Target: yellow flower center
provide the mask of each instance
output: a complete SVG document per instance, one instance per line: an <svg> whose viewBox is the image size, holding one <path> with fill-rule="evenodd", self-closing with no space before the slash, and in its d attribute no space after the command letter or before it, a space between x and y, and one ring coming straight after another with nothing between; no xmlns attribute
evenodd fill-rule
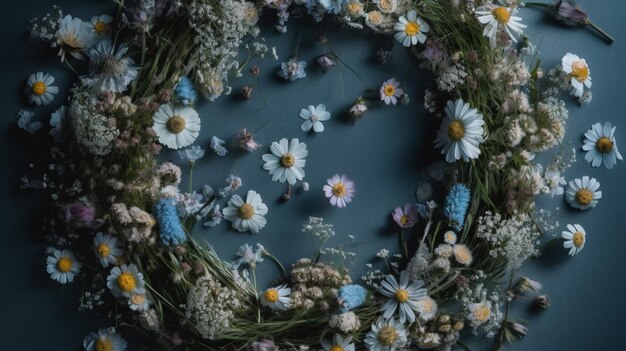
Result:
<svg viewBox="0 0 626 351"><path fill-rule="evenodd" d="M96 33L100 34L105 32L108 31L108 24L102 21L97 21L94 25L94 29Z"/></svg>
<svg viewBox="0 0 626 351"><path fill-rule="evenodd" d="M370 21L369 22L375 25L380 25L382 22L383 17L382 16L381 12L377 11L372 11L368 13L368 17L366 18Z"/></svg>
<svg viewBox="0 0 626 351"><path fill-rule="evenodd" d="M414 22L408 22L406 25L404 30L407 36L413 36L420 32L420 26L418 23Z"/></svg>
<svg viewBox="0 0 626 351"><path fill-rule="evenodd" d="M400 303L403 303L409 300L409 295L407 290L403 289L400 289L396 291L395 296L396 301Z"/></svg>
<svg viewBox="0 0 626 351"><path fill-rule="evenodd" d="M121 291L125 292L129 292L133 291L136 287L136 280L134 276L130 273L129 272L125 272L121 274L120 274L117 279L117 283Z"/></svg>
<svg viewBox="0 0 626 351"><path fill-rule="evenodd" d="M177 115L169 118L167 122L167 129L172 133L177 134L183 131L186 125L185 120L183 117Z"/></svg>
<svg viewBox="0 0 626 351"><path fill-rule="evenodd" d="M145 295L139 294L135 294L130 297L131 303L132 303L136 305L140 305L144 303L145 299Z"/></svg>
<svg viewBox="0 0 626 351"><path fill-rule="evenodd" d="M40 96L44 95L47 89L47 87L45 83L41 81L38 81L34 83L32 87L32 91L35 95Z"/></svg>
<svg viewBox="0 0 626 351"><path fill-rule="evenodd" d="M246 220L251 219L254 215L255 213L254 208L251 204L247 203L244 203L243 205L239 207L238 212L238 216L242 219Z"/></svg>
<svg viewBox="0 0 626 351"><path fill-rule="evenodd" d="M493 9L492 12L493 17L499 22L503 24L507 24L509 21L511 16L511 12L510 12L504 7L500 6Z"/></svg>
<svg viewBox="0 0 626 351"><path fill-rule="evenodd" d="M351 2L353 3L349 3L347 6L348 13L354 16L360 15L363 9L362 5L360 3L356 2Z"/></svg>
<svg viewBox="0 0 626 351"><path fill-rule="evenodd" d="M572 63L572 71L569 76L576 78L580 83L584 82L588 79L589 75L589 71L588 67L586 63L580 60Z"/></svg>
<svg viewBox="0 0 626 351"><path fill-rule="evenodd" d="M337 197L341 197L345 196L346 192L346 188L344 184L342 183L338 183L333 186L332 191L333 195Z"/></svg>
<svg viewBox="0 0 626 351"><path fill-rule="evenodd" d="M581 205L589 205L593 200L593 192L588 189L581 189L576 192L575 196L575 200Z"/></svg>
<svg viewBox="0 0 626 351"><path fill-rule="evenodd" d="M402 215L404 216L401 216L400 220L400 224L402 225L406 225L409 221L409 219L407 215Z"/></svg>
<svg viewBox="0 0 626 351"><path fill-rule="evenodd" d="M73 263L72 259L68 257L62 257L60 258L59 258L56 265L58 270L62 273L66 273L70 271L72 269Z"/></svg>
<svg viewBox="0 0 626 351"><path fill-rule="evenodd" d="M285 168L289 168L293 166L295 163L295 158L292 154L288 153L287 153L280 158L280 162L281 166Z"/></svg>
<svg viewBox="0 0 626 351"><path fill-rule="evenodd" d="M465 132L465 128L462 122L458 120L451 121L448 127L448 134L449 138L453 141L457 141L461 140L464 136Z"/></svg>
<svg viewBox="0 0 626 351"><path fill-rule="evenodd" d="M482 304L482 305L476 308L473 312L473 316L475 320L479 322L483 322L487 321L490 317L491 313L489 306Z"/></svg>
<svg viewBox="0 0 626 351"><path fill-rule="evenodd" d="M328 350L331 351L344 351L344 348L342 346L338 345L334 345Z"/></svg>
<svg viewBox="0 0 626 351"><path fill-rule="evenodd" d="M278 291L275 289L268 289L264 294L265 300L271 303L274 303L278 301L279 297Z"/></svg>
<svg viewBox="0 0 626 351"><path fill-rule="evenodd" d="M607 137L602 137L597 140L596 144L596 148L599 152L603 153L607 153L613 150L613 142Z"/></svg>
<svg viewBox="0 0 626 351"><path fill-rule="evenodd" d="M386 84L384 90L384 94L387 96L394 96L395 92L396 92L396 88L391 84Z"/></svg>
<svg viewBox="0 0 626 351"><path fill-rule="evenodd" d="M113 351L113 341L108 338L98 338L95 343L94 347L94 351Z"/></svg>
<svg viewBox="0 0 626 351"><path fill-rule="evenodd" d="M584 234L581 232L575 232L573 236L573 243L575 247L580 248L584 243Z"/></svg>
<svg viewBox="0 0 626 351"><path fill-rule="evenodd" d="M469 264L472 260L473 259L471 254L469 250L462 246L457 245L455 248L455 256L458 262L462 264Z"/></svg>
<svg viewBox="0 0 626 351"><path fill-rule="evenodd" d="M389 346L393 345L398 337L398 333L397 332L393 327L389 326L384 326L379 330L378 335L378 340L381 345L385 346Z"/></svg>
<svg viewBox="0 0 626 351"><path fill-rule="evenodd" d="M97 255L102 258L108 257L110 254L111 249L110 248L107 244L103 243L99 244L96 250L97 251Z"/></svg>
<svg viewBox="0 0 626 351"><path fill-rule="evenodd" d="M378 7L382 10L386 12L391 12L393 9L394 5L392 1L390 0L379 0L378 5Z"/></svg>

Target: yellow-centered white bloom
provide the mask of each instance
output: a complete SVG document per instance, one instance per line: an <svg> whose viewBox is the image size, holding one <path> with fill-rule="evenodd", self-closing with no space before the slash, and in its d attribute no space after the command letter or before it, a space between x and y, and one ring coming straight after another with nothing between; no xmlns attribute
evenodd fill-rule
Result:
<svg viewBox="0 0 626 351"><path fill-rule="evenodd" d="M404 46L409 47L418 43L418 42L422 44L426 41L426 37L425 33L429 32L429 26L422 18L417 16L417 12L414 10L410 10L406 16L402 15L394 26L395 33L394 38Z"/></svg>
<svg viewBox="0 0 626 351"><path fill-rule="evenodd" d="M585 86L590 89L592 85L589 67L584 59L568 52L562 59L562 69L567 74L572 86L571 94L577 97L581 97L583 95Z"/></svg>
<svg viewBox="0 0 626 351"><path fill-rule="evenodd" d="M106 268L111 264L115 264L120 256L124 253L121 245L118 239L113 236L109 234L97 233L93 240L93 246L95 254L99 261L102 266Z"/></svg>
<svg viewBox="0 0 626 351"><path fill-rule="evenodd" d="M253 233L257 233L265 226L267 221L264 217L268 211L268 207L263 203L260 195L256 192L250 189L247 194L245 202L239 195L233 195L228 202L228 206L222 210L224 218L232 223L232 228L240 232L249 231Z"/></svg>
<svg viewBox="0 0 626 351"><path fill-rule="evenodd" d="M573 207L581 210L585 210L597 206L598 200L602 198L602 191L599 191L600 183L595 178L591 178L585 175L584 177L575 179L569 182L565 194L568 204Z"/></svg>
<svg viewBox="0 0 626 351"><path fill-rule="evenodd" d="M587 152L584 159L588 162L592 163L592 167L598 167L603 163L607 169L612 169L618 160L623 160L622 156L618 150L614 135L616 127L612 126L611 122L607 122L603 125L600 123L595 123L585 134L585 140L582 149Z"/></svg>
<svg viewBox="0 0 626 351"><path fill-rule="evenodd" d="M517 42L516 36L523 34L523 28L528 27L521 23L522 18L518 16L514 16L518 9L511 7L506 7L493 4L489 4L484 6L478 7L475 11L479 22L484 25L483 35L489 39L490 46L494 49L497 45L499 32L504 31L513 42Z"/></svg>
<svg viewBox="0 0 626 351"><path fill-rule="evenodd" d="M289 309L291 289L285 285L281 285L279 286L270 288L259 294L259 298L263 306L266 306L274 310L283 311Z"/></svg>
<svg viewBox="0 0 626 351"><path fill-rule="evenodd" d="M261 157L265 163L263 169L269 171L269 174L272 175L272 181L278 181L281 183L288 182L288 184L293 185L304 178L305 174L304 167L306 162L305 158L309 154L305 143L300 143L299 139L295 138L288 141L285 137L278 142L273 142L270 146L271 154L265 154Z"/></svg>
<svg viewBox="0 0 626 351"><path fill-rule="evenodd" d="M100 328L97 333L92 331L83 341L83 346L86 351L125 351L127 347L127 342L117 334L104 328Z"/></svg>
<svg viewBox="0 0 626 351"><path fill-rule="evenodd" d="M160 107L153 117L153 129L159 138L159 142L172 149L179 149L191 145L198 136L201 128L201 121L196 111L192 108L188 106L176 106L170 103L167 103L160 106Z"/></svg>
<svg viewBox="0 0 626 351"><path fill-rule="evenodd" d="M562 232L562 237L565 241L563 242L563 246L565 249L569 249L569 255L573 257L584 248L586 241L586 232L583 227L578 224L573 224L575 225L568 224L567 227L568 230Z"/></svg>
<svg viewBox="0 0 626 351"><path fill-rule="evenodd" d="M389 299L382 305L380 309L383 314L383 318L388 319L392 317L398 309L399 311L400 323L408 322L413 323L416 318L415 311L418 311L418 301L427 297L426 290L421 280L410 282L408 271L405 270L400 273L400 279L399 283L393 275L387 275L379 284L377 291Z"/></svg>
<svg viewBox="0 0 626 351"><path fill-rule="evenodd" d="M407 342L407 331L404 325L395 319L386 320L380 317L377 322L371 326L371 331L367 333L364 341L369 351L394 351L405 346Z"/></svg>
<svg viewBox="0 0 626 351"><path fill-rule="evenodd" d="M488 303L483 301L479 303L472 303L468 305L469 311L467 317L473 327L479 326L486 322L491 318L492 314L491 307Z"/></svg>
<svg viewBox="0 0 626 351"><path fill-rule="evenodd" d="M28 77L27 84L25 91L28 97L29 102L38 105L46 105L53 101L54 97L58 92L58 87L52 85L56 79L52 75L41 72L37 72L32 74Z"/></svg>
<svg viewBox="0 0 626 351"><path fill-rule="evenodd" d="M140 291L144 288L145 282L142 273L140 273L138 267L132 263L128 265L124 264L119 267L114 267L107 278L107 286L115 297L119 297L123 296L128 298Z"/></svg>
<svg viewBox="0 0 626 351"><path fill-rule="evenodd" d="M355 351L355 346L352 342L352 337L348 336L344 338L339 334L334 334L332 341L325 339L321 341L321 345L324 351Z"/></svg>
<svg viewBox="0 0 626 351"><path fill-rule="evenodd" d="M64 284L73 281L75 276L79 273L82 266L76 259L73 253L69 250L54 250L51 256L47 257L47 271L50 275L52 279Z"/></svg>
<svg viewBox="0 0 626 351"><path fill-rule="evenodd" d="M459 99L455 101L448 101L445 110L445 115L435 141L435 146L441 149L441 153L445 155L446 161L451 163L463 158L464 161L478 158L481 152L479 146L484 141L483 116L477 110L472 108L462 100Z"/></svg>

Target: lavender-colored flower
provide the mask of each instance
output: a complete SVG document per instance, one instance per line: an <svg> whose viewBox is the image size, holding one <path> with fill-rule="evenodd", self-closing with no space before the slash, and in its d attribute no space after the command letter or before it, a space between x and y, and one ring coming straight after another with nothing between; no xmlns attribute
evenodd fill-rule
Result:
<svg viewBox="0 0 626 351"><path fill-rule="evenodd" d="M281 63L281 69L282 70L278 71L278 76L286 80L294 81L298 79L305 78L306 76L305 68L307 64L305 61L298 61L296 57L289 59L289 61Z"/></svg>
<svg viewBox="0 0 626 351"><path fill-rule="evenodd" d="M448 67L449 63L449 57L447 53L437 42L432 40L428 40L422 51L418 56L428 62L428 67L432 70L442 70Z"/></svg>
<svg viewBox="0 0 626 351"><path fill-rule="evenodd" d="M263 339L258 341L253 342L250 346L250 351L276 351L279 349L278 348L272 340L267 339Z"/></svg>
<svg viewBox="0 0 626 351"><path fill-rule="evenodd" d="M564 24L570 26L576 26L585 25L589 24L589 18L586 12L572 0L559 0L555 5L555 13L554 11L555 18Z"/></svg>
<svg viewBox="0 0 626 351"><path fill-rule="evenodd" d="M418 218L418 213L417 208L413 205L408 203L403 206L403 208L397 206L392 214L392 216L395 222L402 228L410 228L414 226L417 222Z"/></svg>
<svg viewBox="0 0 626 351"><path fill-rule="evenodd" d="M195 164L195 162L203 157L205 153L205 150L201 148L202 147L195 145L197 146L190 146L178 151L180 158L187 161L191 164Z"/></svg>
<svg viewBox="0 0 626 351"><path fill-rule="evenodd" d="M207 216L209 220L204 223L205 228L206 227L214 227L219 224L220 224L223 218L222 211L221 213L219 204L216 204L210 211Z"/></svg>
<svg viewBox="0 0 626 351"><path fill-rule="evenodd" d="M225 197L232 192L236 191L237 189L241 187L242 183L242 182L241 178L234 175L231 175L226 179L227 185L218 192L218 194L221 198Z"/></svg>
<svg viewBox="0 0 626 351"><path fill-rule="evenodd" d="M80 227L84 227L89 226L94 223L96 210L94 205L86 199L82 198L70 204L65 207L65 218L66 222L75 226Z"/></svg>
<svg viewBox="0 0 626 351"><path fill-rule="evenodd" d="M335 61L332 55L323 55L319 57L318 57L316 61L317 65L321 68L322 72L325 73L333 67L335 66Z"/></svg>
<svg viewBox="0 0 626 351"><path fill-rule="evenodd" d="M253 248L247 244L241 245L239 250L234 254L240 258L232 262L232 266L237 269L243 264L248 264L249 267L254 269L256 266L256 264L263 261L263 256L266 252L265 248L260 244L257 243L257 249L253 251Z"/></svg>
<svg viewBox="0 0 626 351"><path fill-rule="evenodd" d="M336 174L327 180L327 184L322 187L326 197L330 199L331 205L336 206L340 208L346 207L352 200L356 192L356 189L353 181L349 179L346 175L341 175Z"/></svg>
<svg viewBox="0 0 626 351"><path fill-rule="evenodd" d="M225 143L225 141L215 136L213 136L210 141L210 146L213 151L219 156L225 156L228 152L226 148L224 147Z"/></svg>
<svg viewBox="0 0 626 351"><path fill-rule="evenodd" d="M536 297L535 301L534 301L537 306L543 309L547 309L550 306L551 302L550 297L547 295L540 295Z"/></svg>
<svg viewBox="0 0 626 351"><path fill-rule="evenodd" d="M262 145L255 142L253 134L249 133L246 128L245 128L241 130L237 136L236 140L236 144L241 148L246 151L251 152L256 150L257 149L262 146Z"/></svg>

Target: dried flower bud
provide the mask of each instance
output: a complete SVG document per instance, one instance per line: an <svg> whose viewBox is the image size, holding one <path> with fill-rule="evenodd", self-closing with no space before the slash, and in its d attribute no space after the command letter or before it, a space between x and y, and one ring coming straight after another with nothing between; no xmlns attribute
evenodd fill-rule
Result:
<svg viewBox="0 0 626 351"><path fill-rule="evenodd" d="M572 0L560 0L555 5L555 10L554 17L565 25L572 26L587 25L589 22L589 18L585 11Z"/></svg>
<svg viewBox="0 0 626 351"><path fill-rule="evenodd" d="M309 191L310 187L309 183L307 182L302 182L302 188L304 192Z"/></svg>
<svg viewBox="0 0 626 351"><path fill-rule="evenodd" d="M518 338L524 337L527 333L527 327L519 323L509 321L507 324L507 328Z"/></svg>
<svg viewBox="0 0 626 351"><path fill-rule="evenodd" d="M514 291L519 292L531 292L538 293L540 289L541 291L542 286L539 282L532 280L526 277L522 277L518 282L515 287Z"/></svg>
<svg viewBox="0 0 626 351"><path fill-rule="evenodd" d="M335 65L335 61L332 55L323 55L319 57L318 57L316 61L317 65L319 66L323 73L325 73L329 70Z"/></svg>
<svg viewBox="0 0 626 351"><path fill-rule="evenodd" d="M260 68L256 65L253 65L249 70L252 76L256 77L259 76L260 72Z"/></svg>
<svg viewBox="0 0 626 351"><path fill-rule="evenodd" d="M550 306L551 302L550 297L547 295L539 295L534 301L537 306L543 309L547 309Z"/></svg>
<svg viewBox="0 0 626 351"><path fill-rule="evenodd" d="M324 35L320 33L316 33L315 36L315 38L319 43L324 44L328 41L327 37Z"/></svg>
<svg viewBox="0 0 626 351"><path fill-rule="evenodd" d="M252 86L248 85L246 85L242 87L240 91L241 95L244 99L249 100L251 97L253 90Z"/></svg>
<svg viewBox="0 0 626 351"><path fill-rule="evenodd" d="M363 98L359 97L355 102L353 106L350 108L349 113L350 117L354 120L356 120L364 116L368 109Z"/></svg>

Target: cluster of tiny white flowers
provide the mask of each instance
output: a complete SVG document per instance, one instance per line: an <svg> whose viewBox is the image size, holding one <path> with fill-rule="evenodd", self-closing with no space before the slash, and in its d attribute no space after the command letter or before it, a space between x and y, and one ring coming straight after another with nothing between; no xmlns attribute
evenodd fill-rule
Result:
<svg viewBox="0 0 626 351"><path fill-rule="evenodd" d="M483 216L479 217L475 235L486 242L490 249L489 253L492 257L506 260L510 269L517 269L530 257L538 254L537 246L540 234L536 228L531 218L526 214L515 213L511 218L505 218L498 213L494 213L487 211Z"/></svg>
<svg viewBox="0 0 626 351"><path fill-rule="evenodd" d="M88 88L82 85L77 85L72 92L72 98L68 113L69 118L77 141L83 146L92 154L102 156L110 153L113 147L113 142L118 136L120 132L115 125L115 120L107 117L99 113L96 109L96 98Z"/></svg>
<svg viewBox="0 0 626 351"><path fill-rule="evenodd" d="M431 113L435 113L437 111L436 96L433 92L428 89L426 89L424 93L424 109Z"/></svg>
<svg viewBox="0 0 626 351"><path fill-rule="evenodd" d="M235 312L243 306L241 299L241 292L224 286L217 280L208 275L197 280L193 288L189 291L185 307L186 311L186 316L193 322L196 329L201 336L206 339L213 340L222 332L228 330L235 316Z"/></svg>
<svg viewBox="0 0 626 351"><path fill-rule="evenodd" d="M30 21L31 25L30 33L31 37L42 40L47 41L53 42L56 34L58 25L60 21L63 17L63 13L57 5L53 5L53 11L47 14L40 18L38 17L34 18Z"/></svg>
<svg viewBox="0 0 626 351"><path fill-rule="evenodd" d="M212 101L223 94L228 94L231 88L223 85L230 71L238 72L239 68L237 57L245 36L250 35L254 36L258 35L259 29L254 25L256 13L253 3L241 0L220 0L217 5L212 5L209 1L201 0L193 0L187 6L189 17L189 24L196 33L195 39L196 47L192 55L199 64L196 70L195 81L200 93L206 98ZM262 47L259 42L253 49L267 52L267 47Z"/></svg>
<svg viewBox="0 0 626 351"><path fill-rule="evenodd" d="M302 228L302 232L308 233L311 237L313 239L322 243L326 242L329 239L335 235L332 224L325 224L323 218L319 217L309 217L309 219L303 224Z"/></svg>
<svg viewBox="0 0 626 351"><path fill-rule="evenodd" d="M458 87L464 84L466 78L468 74L463 66L459 64L451 66L447 69L440 75L436 79L436 83L439 89L444 92L452 92Z"/></svg>
<svg viewBox="0 0 626 351"><path fill-rule="evenodd" d="M459 290L456 297L461 304L472 327L474 335L482 334L489 338L494 337L497 333L504 317L501 309L502 297L495 291L490 292L481 282L474 284L470 283L460 289ZM473 318L471 311L471 306L476 304L483 304L489 307L490 313L488 320L484 321L479 321ZM477 275L471 276L471 280L479 281L484 278L484 274L479 271Z"/></svg>

